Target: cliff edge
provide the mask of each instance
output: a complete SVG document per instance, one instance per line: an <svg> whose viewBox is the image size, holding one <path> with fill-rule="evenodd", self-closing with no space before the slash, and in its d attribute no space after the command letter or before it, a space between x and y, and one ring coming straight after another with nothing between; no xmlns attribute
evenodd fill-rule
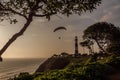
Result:
<svg viewBox="0 0 120 80"><path fill-rule="evenodd" d="M67 66L70 62L70 59L65 57L50 57L52 58L48 58L44 63L42 63L36 71L37 72L43 72L49 70L62 69Z"/></svg>

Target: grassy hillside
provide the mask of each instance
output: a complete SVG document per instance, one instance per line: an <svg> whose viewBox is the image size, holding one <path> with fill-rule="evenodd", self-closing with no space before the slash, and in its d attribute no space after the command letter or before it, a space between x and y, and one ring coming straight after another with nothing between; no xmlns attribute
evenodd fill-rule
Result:
<svg viewBox="0 0 120 80"><path fill-rule="evenodd" d="M44 72L39 72L32 74L26 73L22 73L12 79L8 79L11 80L110 80L109 77L109 75L113 75L114 74L118 71L119 71L120 63L120 58L115 56L110 56L105 59L103 60L98 60L93 57L87 58L86 57L82 58L69 58L70 62L64 69L48 70Z"/></svg>

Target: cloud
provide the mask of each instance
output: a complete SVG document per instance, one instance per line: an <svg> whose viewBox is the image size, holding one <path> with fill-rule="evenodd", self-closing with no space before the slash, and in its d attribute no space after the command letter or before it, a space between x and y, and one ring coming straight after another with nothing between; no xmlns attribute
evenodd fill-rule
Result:
<svg viewBox="0 0 120 80"><path fill-rule="evenodd" d="M107 21L112 19L113 14L110 12L102 16L100 20L98 21Z"/></svg>
<svg viewBox="0 0 120 80"><path fill-rule="evenodd" d="M116 1L113 0L110 2L109 3L104 1L103 9L102 7L101 10L97 12L99 13L100 11L101 14L101 15L98 20L99 21L105 21L110 22L114 24L120 25L119 23L120 21L120 14L119 16L120 12L120 4L119 0L114 0Z"/></svg>
<svg viewBox="0 0 120 80"><path fill-rule="evenodd" d="M114 5L114 9L118 9L116 10L120 9L120 5L116 5L115 7Z"/></svg>

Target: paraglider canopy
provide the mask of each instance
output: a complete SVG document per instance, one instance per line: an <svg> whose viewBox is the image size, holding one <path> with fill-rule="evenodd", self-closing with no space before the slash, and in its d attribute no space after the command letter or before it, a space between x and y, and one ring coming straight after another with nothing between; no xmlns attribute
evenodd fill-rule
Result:
<svg viewBox="0 0 120 80"><path fill-rule="evenodd" d="M68 30L64 27L60 26L60 27L55 28L53 32L55 32L59 30Z"/></svg>
<svg viewBox="0 0 120 80"><path fill-rule="evenodd" d="M56 28L52 31L55 32L61 30L67 30L65 27L61 26ZM61 39L61 37L57 38L60 39Z"/></svg>

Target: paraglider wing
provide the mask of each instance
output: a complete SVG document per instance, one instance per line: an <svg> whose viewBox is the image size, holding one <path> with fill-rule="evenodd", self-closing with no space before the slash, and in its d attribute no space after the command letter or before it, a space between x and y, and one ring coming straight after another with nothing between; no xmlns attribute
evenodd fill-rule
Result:
<svg viewBox="0 0 120 80"><path fill-rule="evenodd" d="M62 27L59 27L55 28L53 32L55 32L62 29L64 30L68 30L66 28L61 26Z"/></svg>

